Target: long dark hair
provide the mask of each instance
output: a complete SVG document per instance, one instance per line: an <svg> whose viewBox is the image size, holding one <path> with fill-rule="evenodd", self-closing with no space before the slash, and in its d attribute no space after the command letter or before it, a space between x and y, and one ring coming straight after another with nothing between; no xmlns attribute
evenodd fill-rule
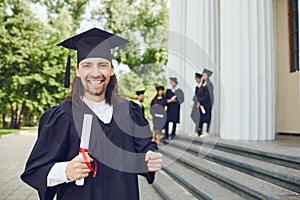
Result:
<svg viewBox="0 0 300 200"><path fill-rule="evenodd" d="M105 93L105 99L107 104L112 105L120 100L120 98L118 94L118 84L117 79L115 75L111 76L110 75L110 80L107 86ZM77 104L81 103L81 99L84 94L84 89L80 78L78 77L76 77L73 79L72 86L70 93L66 95L65 99L73 102L76 104Z"/></svg>
<svg viewBox="0 0 300 200"><path fill-rule="evenodd" d="M151 106L155 104L158 104L158 98L159 94L158 96L158 90L157 93L154 98L153 98L151 102ZM165 97L164 92L161 97L163 98L161 99L165 99Z"/></svg>
<svg viewBox="0 0 300 200"><path fill-rule="evenodd" d="M201 87L199 89L200 92L205 88L209 87L208 86L209 83L210 85L210 79L208 78L207 80L203 80L202 83ZM206 81L206 86L203 86L203 85Z"/></svg>

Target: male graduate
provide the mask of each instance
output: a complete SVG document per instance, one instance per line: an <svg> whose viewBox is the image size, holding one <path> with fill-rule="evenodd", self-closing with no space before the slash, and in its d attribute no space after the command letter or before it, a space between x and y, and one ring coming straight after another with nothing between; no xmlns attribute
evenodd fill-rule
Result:
<svg viewBox="0 0 300 200"><path fill-rule="evenodd" d="M184 101L184 94L182 90L177 87L178 83L178 81L176 77L170 77L170 82L171 88L166 91L167 105L167 119L165 127L165 134L163 138L164 139L169 139L169 124L170 122L173 124L172 129L171 135L171 139L174 139L176 135L176 126L180 121L180 106Z"/></svg>
<svg viewBox="0 0 300 200"><path fill-rule="evenodd" d="M142 104L144 100L144 96L145 90L138 90L137 92L136 90L137 99L136 103L140 106L143 114L144 116L144 110L145 112L144 106Z"/></svg>
<svg viewBox="0 0 300 200"><path fill-rule="evenodd" d="M49 109L42 116L39 124L38 137L26 165L25 171L21 176L22 180L37 190L41 200L51 200L56 194L58 200L135 200L139 199L138 181L137 176L139 174L145 177L150 184L154 181L155 172L161 168L162 154L154 152L158 149L156 144L151 142L152 136L148 123L142 114L138 105L119 97L117 91L117 81L112 64L112 57L110 49L126 44L128 41L120 37L96 28L87 31L63 41L59 45L69 49L77 50L77 60L76 77L73 83L71 93L67 96L66 100L59 105ZM89 145L85 152L89 152L89 155L78 156L81 138L81 133L84 129L83 119L85 114L90 114L92 118ZM68 56L65 85L69 86L70 61ZM76 185L75 181L83 179L85 183L81 186Z"/></svg>
<svg viewBox="0 0 300 200"><path fill-rule="evenodd" d="M198 106L197 108L198 103L197 96L199 96L201 85L202 87L202 74L199 73L195 73L195 78L196 84L195 91L192 104L192 108L191 117L193 121L195 124L195 132L198 133L198 128L200 117L200 112Z"/></svg>

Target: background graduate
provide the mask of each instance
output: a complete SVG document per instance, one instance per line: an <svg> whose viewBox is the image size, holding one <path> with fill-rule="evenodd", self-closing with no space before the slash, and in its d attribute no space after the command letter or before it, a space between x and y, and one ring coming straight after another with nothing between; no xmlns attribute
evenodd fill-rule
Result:
<svg viewBox="0 0 300 200"><path fill-rule="evenodd" d="M161 130L163 129L166 122L166 117L165 107L167 103L166 96L165 98L164 91L164 87L162 86L157 86L156 88L157 92L156 96L152 99L150 107L150 112L152 116L153 122L153 129L154 133L153 136L153 140L158 144L160 144Z"/></svg>
<svg viewBox="0 0 300 200"><path fill-rule="evenodd" d="M143 115L145 115L144 112L145 114L145 110L143 105L142 104L144 100L144 96L145 90L138 90L140 91L136 91L137 99L136 103L140 106L142 111Z"/></svg>
<svg viewBox="0 0 300 200"><path fill-rule="evenodd" d="M195 124L195 133L198 133L198 129L200 117L200 111L198 107L198 103L197 96L199 96L200 88L202 85L202 74L198 73L195 73L195 80L197 84L196 88L195 86L195 91L192 104L192 108L191 115L190 115L192 119Z"/></svg>
<svg viewBox="0 0 300 200"><path fill-rule="evenodd" d="M166 91L167 105L167 119L165 127L165 134L163 139L169 139L169 124L170 122L173 123L171 135L171 139L175 138L176 134L176 127L177 123L180 123L180 103L181 105L184 101L184 94L182 90L177 87L178 83L177 78L175 77L170 77L170 82L171 88Z"/></svg>
<svg viewBox="0 0 300 200"><path fill-rule="evenodd" d="M38 191L41 200L52 200L57 193L57 200L135 200L139 199L138 181L137 174L145 176L149 184L154 181L155 172L161 168L162 157L161 153L155 153L157 145L151 141L152 135L147 121L142 114L138 105L132 102L120 98L117 93L117 81L111 61L112 57L109 49L128 43L128 41L110 33L94 28L64 41L58 45L68 48L77 50L78 65L76 71L76 77L73 83L71 92L65 101L59 105L49 109L43 115L40 120L37 139L26 165L25 171L21 176L22 180ZM91 114L93 118L91 130L89 149L94 155L93 159L89 157L85 160L93 166L93 173L82 157L78 156L80 144L83 114ZM68 58L65 86L69 85L68 79L69 77L70 63ZM77 186L74 181L85 178L83 186Z"/></svg>
<svg viewBox="0 0 300 200"><path fill-rule="evenodd" d="M213 92L213 85L209 78L213 73L213 72L207 69L204 69L202 75L203 76L201 86L196 93L198 102L198 107L200 111L200 117L198 129L198 134L200 137L204 137L208 135L210 127L211 119L212 108L214 99ZM202 126L206 123L206 127Z"/></svg>

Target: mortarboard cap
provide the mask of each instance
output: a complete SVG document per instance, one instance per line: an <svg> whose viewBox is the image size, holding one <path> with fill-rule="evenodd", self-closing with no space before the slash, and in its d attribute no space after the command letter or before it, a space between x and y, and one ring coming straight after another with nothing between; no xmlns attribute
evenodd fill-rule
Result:
<svg viewBox="0 0 300 200"><path fill-rule="evenodd" d="M176 77L171 77L169 78L172 82L173 80L177 85L178 83L178 81Z"/></svg>
<svg viewBox="0 0 300 200"><path fill-rule="evenodd" d="M156 89L157 91L162 90L164 90L164 86L157 86Z"/></svg>
<svg viewBox="0 0 300 200"><path fill-rule="evenodd" d="M140 95L145 93L145 90L138 90L140 91L136 91L136 95Z"/></svg>
<svg viewBox="0 0 300 200"><path fill-rule="evenodd" d="M202 74L198 73L195 73L195 77L202 79L200 78L202 78Z"/></svg>
<svg viewBox="0 0 300 200"><path fill-rule="evenodd" d="M127 44L129 41L125 39L111 33L102 30L97 28L93 28L89 30L82 33L69 38L58 44L58 46L62 46L69 49L76 50L77 52L77 65L84 59L89 58L105 58L111 62L112 60L111 49ZM65 82L65 87L69 87L68 81L70 72L70 56L68 56L66 71Z"/></svg>
<svg viewBox="0 0 300 200"><path fill-rule="evenodd" d="M202 74L205 73L210 77L213 73L213 72L207 69L204 69L202 73Z"/></svg>

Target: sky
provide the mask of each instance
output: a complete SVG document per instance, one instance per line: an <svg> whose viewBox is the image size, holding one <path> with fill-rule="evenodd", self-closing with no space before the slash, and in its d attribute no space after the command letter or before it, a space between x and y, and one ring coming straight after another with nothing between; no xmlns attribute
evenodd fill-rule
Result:
<svg viewBox="0 0 300 200"><path fill-rule="evenodd" d="M42 22L47 23L47 11L46 6L41 6L43 5L31 3L30 6L32 10L36 15ZM101 8L101 0L90 0L86 8L86 12L83 16L84 19L91 19L91 13L92 9L99 8ZM96 26L97 27L102 28L100 23L94 22L90 20L83 20L80 25L80 28L76 31L79 33L83 31L87 30Z"/></svg>

